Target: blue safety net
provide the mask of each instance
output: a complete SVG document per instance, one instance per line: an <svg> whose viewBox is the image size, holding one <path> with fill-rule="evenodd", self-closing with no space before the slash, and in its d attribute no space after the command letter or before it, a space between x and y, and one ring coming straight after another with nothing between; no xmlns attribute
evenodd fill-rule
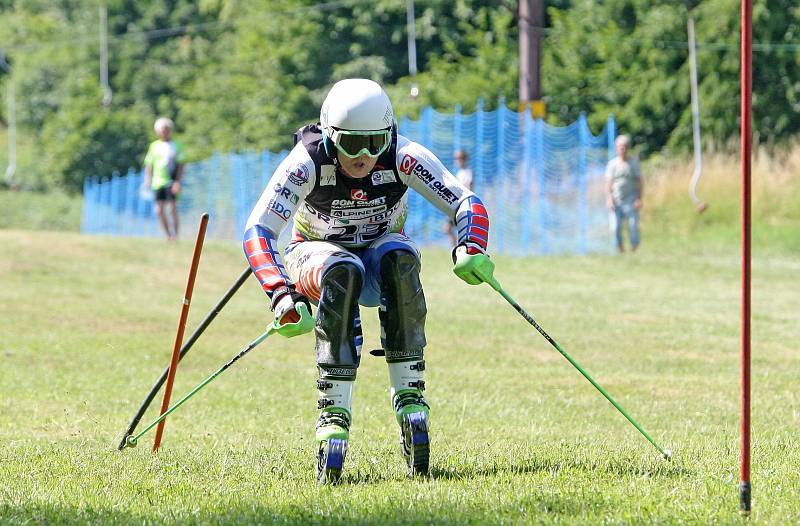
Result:
<svg viewBox="0 0 800 526"><path fill-rule="evenodd" d="M554 127L525 113L512 112L501 102L498 109L465 114L457 106L454 113L440 113L430 108L423 110L419 120L403 119L399 124L401 134L428 147L455 173L454 151L460 149L468 152L474 175L473 190L485 203L490 215L490 252L512 255L605 252L612 247L604 195L604 168L613 150L615 126L612 116L598 136L592 134L584 116L569 126ZM187 164L177 205L185 231L193 235L193 225L202 212L207 212L211 215L207 236L239 241L249 214L274 171L288 152L264 152L219 153L206 160ZM89 178L84 182L83 233L122 236L161 236L151 194L142 188L143 173L131 173L103 178ZM448 246L445 228L447 218L417 193L410 189L406 232L421 246Z"/></svg>

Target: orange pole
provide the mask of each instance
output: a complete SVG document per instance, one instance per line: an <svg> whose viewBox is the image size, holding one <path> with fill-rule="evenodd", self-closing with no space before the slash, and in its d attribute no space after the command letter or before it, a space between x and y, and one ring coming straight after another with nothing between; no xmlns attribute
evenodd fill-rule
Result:
<svg viewBox="0 0 800 526"><path fill-rule="evenodd" d="M178 326L168 373L164 395L159 416L164 414L169 407L172 390L180 355L180 350L182 343L190 305L192 294L208 221L209 215L205 212L201 217L185 292ZM159 449L166 419L158 424L152 452L155 452Z"/></svg>
<svg viewBox="0 0 800 526"><path fill-rule="evenodd" d="M741 0L741 158L742 180L742 238L741 263L742 269L741 338L741 434L740 481L739 487L740 505L739 509L742 514L749 515L751 510L751 483L750 479L751 441L751 334L750 330L751 314L751 159L752 137L752 0Z"/></svg>

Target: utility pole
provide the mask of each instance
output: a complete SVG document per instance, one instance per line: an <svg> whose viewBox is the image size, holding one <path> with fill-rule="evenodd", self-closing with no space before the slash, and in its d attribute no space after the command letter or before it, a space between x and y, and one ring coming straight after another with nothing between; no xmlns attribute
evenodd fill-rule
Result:
<svg viewBox="0 0 800 526"><path fill-rule="evenodd" d="M520 103L520 109L531 109L534 117L544 117L544 105L542 97L540 78L541 60L541 38L544 25L544 0L519 0L518 16L519 20L519 60L520 76L519 81Z"/></svg>
<svg viewBox="0 0 800 526"><path fill-rule="evenodd" d="M102 105L107 108L110 104L112 99L112 91L109 84L108 77L108 50L107 27L107 9L106 5L103 1L99 6L100 22L100 80L103 91Z"/></svg>
<svg viewBox="0 0 800 526"><path fill-rule="evenodd" d="M415 27L414 0L407 0L406 6L407 10L407 28L408 50L409 73L412 78L412 86L410 90L410 97L413 99L417 97L419 93L418 86L416 81L417 67Z"/></svg>
<svg viewBox="0 0 800 526"><path fill-rule="evenodd" d="M16 168L16 131L15 98L14 85L11 73L11 67L7 60L4 52L0 49L0 67L8 73L7 83L8 125L8 165L5 172L5 183L10 186L14 177Z"/></svg>

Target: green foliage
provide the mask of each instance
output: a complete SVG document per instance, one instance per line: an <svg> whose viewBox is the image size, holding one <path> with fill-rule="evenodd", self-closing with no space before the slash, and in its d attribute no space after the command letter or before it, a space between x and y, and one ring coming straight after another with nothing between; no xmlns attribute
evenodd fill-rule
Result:
<svg viewBox="0 0 800 526"><path fill-rule="evenodd" d="M139 168L146 144L153 139L151 125L158 115L172 116L191 160L207 157L212 151L289 148L295 128L318 117L319 107L330 85L343 77L364 76L383 83L393 99L398 116L415 116L426 104L447 112L459 104L469 113L481 98L490 110L502 96L513 109L518 95L518 3L501 0L416 0L418 76L411 79L407 55L406 2L395 0L250 0L107 0L110 84L114 95L110 108L100 106L98 26L98 0L41 1L9 0L0 3L0 48L12 64L10 73L0 70L0 126L7 126L6 87L13 82L16 92L19 151L17 177L26 187L59 186L75 192L85 177ZM567 124L585 111L594 130L602 126L609 113L617 114L620 130L630 133L646 154L667 147L680 151L691 143L686 36L687 6L696 18L703 132L707 144L724 146L738 131L738 0L607 0L548 0L543 47L542 83L551 123ZM755 5L755 41L773 44L755 46L754 111L756 136L770 144L784 141L800 130L800 55L797 50L800 9L790 0L765 0ZM419 84L419 96L409 98L412 82ZM5 149L0 149L0 162L5 161Z"/></svg>
<svg viewBox="0 0 800 526"><path fill-rule="evenodd" d="M689 92L688 76L681 72L687 49L674 45L667 47L663 42L685 42L685 8L670 0L656 1L617 0L600 7L594 2L583 0L566 10L551 10L553 28L548 37L544 63L545 71L552 72L543 76L544 91L550 98L551 121L561 124L573 122L580 112L587 112L591 127L597 130L610 113L616 114L620 130L632 134L635 143L644 143L647 149L654 149L664 145L688 102Z"/></svg>
<svg viewBox="0 0 800 526"><path fill-rule="evenodd" d="M501 96L513 101L518 97L517 29L512 11L484 8L469 12L459 23L461 38L445 41L442 55L431 57L428 70L416 77L419 88L419 96L415 99L409 98L409 90L412 84L411 77L405 77L389 90L397 113L416 116L421 108L430 106L450 112L456 104L461 104L465 112L475 111L478 100L486 101L485 109L493 109Z"/></svg>
<svg viewBox="0 0 800 526"><path fill-rule="evenodd" d="M311 99L309 83L314 77L314 62L320 43L312 38L301 44L296 35L313 34L321 29L312 16L285 15L280 12L299 6L295 1L287 0L282 2L271 2L277 14L251 1L241 6L237 18L231 21L232 30L222 34L207 56L201 59L200 72L185 86L178 104L181 124L191 131L185 142L192 156L207 156L213 149L224 150L267 148L276 149L290 144L290 133L309 117L309 110L316 106Z"/></svg>
<svg viewBox="0 0 800 526"><path fill-rule="evenodd" d="M144 131L149 129L152 121L134 107L111 110L99 104L103 92L93 85L86 89L96 95L91 99L76 99L46 123L41 136L42 141L50 146L41 159L45 170L43 180L47 183L79 189L87 173L107 176L114 172L125 172L128 168L140 164L148 145L148 138ZM82 133L73 133L76 126Z"/></svg>
<svg viewBox="0 0 800 526"><path fill-rule="evenodd" d="M81 218L82 200L79 196L71 195L61 192L52 190L46 193L25 191L13 191L0 189L0 229L17 229L43 231L79 231Z"/></svg>
<svg viewBox="0 0 800 526"><path fill-rule="evenodd" d="M330 85L343 77L366 76L390 86L401 81L407 93L407 74L406 3L393 0L334 2L323 6L316 0L262 0L243 2L232 0L108 1L110 83L115 97L109 109L100 106L97 2L93 0L77 0L62 3L18 2L0 12L0 38L15 66L5 82L16 82L20 141L33 143L40 154L21 156L17 176L28 186L56 185L77 191L84 177L138 168L147 143L152 139L151 124L157 115L172 116L191 159L204 158L215 150L278 149L289 147L294 129L317 118L320 105ZM471 74L461 74L464 96L451 97L444 89L428 90L431 102L449 108L462 99L474 102L483 92L513 94L515 45L507 34L514 24L509 8L487 0L431 0L417 5L416 18L419 71L441 66L447 75L473 68L471 63L459 68L439 58L445 48L451 60L485 61ZM493 64L504 64L502 75L496 75ZM439 84L442 73L431 77Z"/></svg>
<svg viewBox="0 0 800 526"><path fill-rule="evenodd" d="M721 146L738 134L739 100L739 2L735 0L712 0L677 2L666 0L616 0L602 3L581 0L564 9L550 8L552 27L548 35L544 63L544 90L550 102L551 118L556 123L569 123L581 112L587 112L591 123L597 126L610 113L615 113L621 130L632 135L635 143L642 144L645 152L657 151L665 146L680 150L691 146L691 120L687 33L688 6L695 20L702 127L706 144ZM756 4L754 11L754 41L771 44L756 45L753 58L754 128L757 136L768 143L785 142L800 130L800 114L790 109L800 105L800 84L797 28L800 24L800 8L789 0L767 0Z"/></svg>

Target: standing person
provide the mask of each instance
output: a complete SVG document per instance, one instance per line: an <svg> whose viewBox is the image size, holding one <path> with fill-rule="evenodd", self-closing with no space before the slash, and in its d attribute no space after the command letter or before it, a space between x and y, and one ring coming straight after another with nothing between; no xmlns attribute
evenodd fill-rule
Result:
<svg viewBox="0 0 800 526"><path fill-rule="evenodd" d="M467 189L471 191L473 182L473 173L472 169L468 167L469 157L466 151L461 149L459 149L454 152L454 160L458 169L455 175L458 181ZM447 220L445 224L445 231L450 241L450 246L455 246L457 242L457 236L454 228L455 224L451 220Z"/></svg>
<svg viewBox="0 0 800 526"><path fill-rule="evenodd" d="M144 161L145 169L145 186L149 186L155 194L156 206L156 211L162 227L168 240L177 240L179 224L175 201L180 191L185 159L181 144L171 139L174 128L174 122L170 118L161 117L155 121L154 130L158 138L150 144L149 148Z"/></svg>
<svg viewBox="0 0 800 526"><path fill-rule="evenodd" d="M455 275L475 286L492 275L494 265L487 255L489 219L481 200L461 184L429 150L397 133L391 102L379 84L367 79L347 79L334 84L324 101L318 123L305 126L295 134L295 147L277 168L248 219L243 239L244 253L269 298L282 335L289 337L315 329L318 373L318 406L321 411L316 427L318 481L336 481L341 474L352 420L352 393L361 354L362 337L359 306L379 307L382 349L371 353L385 356L389 371L391 403L400 429L402 448L410 473L427 473L429 464L428 403L423 396L426 303L420 279L420 253L415 243L402 231L408 210L407 190L411 187L456 222L461 233L453 252ZM285 262L277 248L278 235L292 221L292 238L285 250ZM311 302L316 305L316 320L311 319Z"/></svg>
<svg viewBox="0 0 800 526"><path fill-rule="evenodd" d="M630 157L629 152L631 144L630 139L627 135L621 135L615 139L615 148L617 156L607 164L605 175L606 179L606 200L609 211L610 227L615 236L618 251L624 252L623 237L623 225L627 220L629 233L629 241L632 251L636 251L640 243L639 220L639 211L642 207L643 183L640 166L637 159Z"/></svg>

